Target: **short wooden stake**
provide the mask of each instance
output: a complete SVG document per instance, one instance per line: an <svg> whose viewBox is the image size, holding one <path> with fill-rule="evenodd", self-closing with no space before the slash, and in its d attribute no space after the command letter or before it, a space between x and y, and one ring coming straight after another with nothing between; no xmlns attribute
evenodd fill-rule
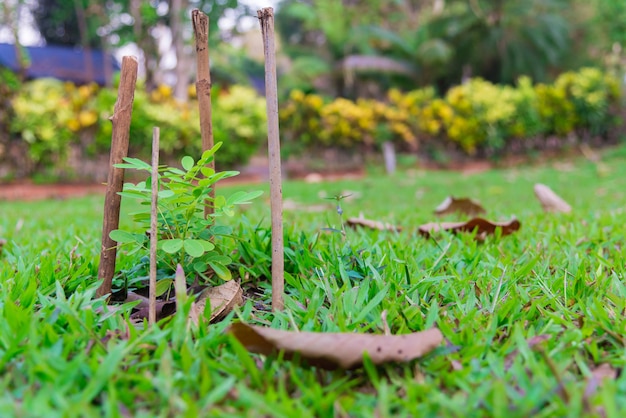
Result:
<svg viewBox="0 0 626 418"><path fill-rule="evenodd" d="M282 194L282 183L277 91L276 59L275 54L274 21L273 9L269 7L256 11L260 22L264 46L265 68L265 83L268 129L268 143L271 212L272 244L272 311L279 311L284 309L284 260Z"/></svg>
<svg viewBox="0 0 626 418"><path fill-rule="evenodd" d="M111 293L112 279L115 272L116 260L116 243L108 236L112 230L118 229L120 212L121 198L117 193L123 190L124 169L114 167L115 164L121 163L128 154L131 120L138 66L137 58L133 56L124 56L122 62L120 82L118 90L118 97L114 109L114 113L111 117L112 125L112 141L110 155L110 164L104 206L101 254L98 272L98 277L102 282L96 293L97 298Z"/></svg>
<svg viewBox="0 0 626 418"><path fill-rule="evenodd" d="M192 10L192 23L195 36L197 59L197 75L196 90L199 108L202 145L202 152L214 147L214 143L212 121L211 83L209 48L208 42L209 32L209 17L197 9ZM213 212L213 203L205 205L205 218ZM211 199L215 199L215 185L209 195ZM210 163L210 168L215 169L215 160Z"/></svg>
<svg viewBox="0 0 626 418"><path fill-rule="evenodd" d="M149 314L148 316L149 324L152 325L156 323L156 290L157 268L157 255L158 233L157 227L158 213L158 200L159 184L158 175L159 153L159 147L160 131L158 127L153 127L152 153L151 192L151 211L150 244L149 288Z"/></svg>

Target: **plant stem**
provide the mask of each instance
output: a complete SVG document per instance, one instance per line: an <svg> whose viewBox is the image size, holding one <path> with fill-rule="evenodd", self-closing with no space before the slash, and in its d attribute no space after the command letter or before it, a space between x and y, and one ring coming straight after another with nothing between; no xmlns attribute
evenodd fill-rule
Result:
<svg viewBox="0 0 626 418"><path fill-rule="evenodd" d="M149 303L148 320L150 325L156 324L156 293L157 259L157 254L158 232L157 228L159 179L158 180L159 147L160 131L158 127L153 127L152 157L151 193L150 236L150 257L149 280Z"/></svg>
<svg viewBox="0 0 626 418"><path fill-rule="evenodd" d="M283 244L282 183L280 148L278 110L276 66L274 31L274 17L272 7L256 11L261 24L264 47L265 67L265 81L268 129L268 148L270 172L269 174L270 182L271 217L272 235L272 311L281 311L284 307L283 295L284 291L284 248Z"/></svg>

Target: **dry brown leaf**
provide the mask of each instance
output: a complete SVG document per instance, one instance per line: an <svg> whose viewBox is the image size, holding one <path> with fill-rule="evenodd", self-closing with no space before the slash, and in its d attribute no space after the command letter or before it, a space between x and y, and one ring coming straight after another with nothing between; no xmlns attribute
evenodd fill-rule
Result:
<svg viewBox="0 0 626 418"><path fill-rule="evenodd" d="M220 320L233 310L234 307L243 305L243 292L239 284L235 280L230 280L219 286L208 288L201 292L198 296L196 301L192 305L190 313L190 319L197 324L199 317L203 314L208 299L210 305L211 312L210 317L210 322L215 322Z"/></svg>
<svg viewBox="0 0 626 418"><path fill-rule="evenodd" d="M555 193L547 186L539 183L534 185L534 192L537 198L540 202L545 212L560 212L567 213L571 212L571 206Z"/></svg>
<svg viewBox="0 0 626 418"><path fill-rule="evenodd" d="M516 219L506 222L492 222L482 218L474 218L465 222L443 222L439 223L435 222L428 223L420 226L418 230L421 235L428 237L432 234L442 231L459 232L471 232L477 229L477 238L481 239L482 238L489 234L494 234L497 228L501 228L503 236L508 235L518 230L521 226L520 222Z"/></svg>
<svg viewBox="0 0 626 418"><path fill-rule="evenodd" d="M584 394L584 399L587 400L595 393L597 389L605 379L614 380L618 377L618 371L609 364L604 363L601 364L591 371L591 376L587 379L587 383Z"/></svg>
<svg viewBox="0 0 626 418"><path fill-rule="evenodd" d="M417 358L433 350L444 340L440 330L433 328L425 331L401 335L382 335L351 333L330 333L298 332L286 331L234 322L228 329L249 352L270 355L283 350L287 359L297 353L310 364L316 366L328 369L340 368L349 369L362 365L364 352L366 351L374 364L381 364L387 362L406 362Z"/></svg>
<svg viewBox="0 0 626 418"><path fill-rule="evenodd" d="M548 334L542 334L531 337L527 341L528 347L531 349L545 341L549 340L552 336ZM519 351L520 350L516 349L506 356L505 361L505 370L508 370L512 366L515 359L519 355Z"/></svg>
<svg viewBox="0 0 626 418"><path fill-rule="evenodd" d="M8 242L5 239L0 238L0 254L2 254L2 252L3 246Z"/></svg>
<svg viewBox="0 0 626 418"><path fill-rule="evenodd" d="M360 217L355 217L347 219L347 225L354 228L358 226L384 231L395 231L400 232L402 227L392 225L392 224L385 223L378 221L371 220Z"/></svg>
<svg viewBox="0 0 626 418"><path fill-rule="evenodd" d="M470 198L456 198L452 196L448 196L435 210L435 215L442 215L457 212L472 216L482 214L486 212L479 202Z"/></svg>
<svg viewBox="0 0 626 418"><path fill-rule="evenodd" d="M157 322L163 319L172 315L176 312L176 304L175 300L169 300L165 301L159 300L156 304L156 318ZM145 319L148 319L149 313L149 309L146 302L145 306L141 307L135 312L130 315L130 319L134 322L141 322ZM143 305L140 302L139 306Z"/></svg>

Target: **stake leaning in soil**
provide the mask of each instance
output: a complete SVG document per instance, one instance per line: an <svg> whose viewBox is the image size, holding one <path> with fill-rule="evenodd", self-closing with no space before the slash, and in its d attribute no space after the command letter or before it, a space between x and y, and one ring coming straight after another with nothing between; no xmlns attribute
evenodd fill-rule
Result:
<svg viewBox="0 0 626 418"><path fill-rule="evenodd" d="M268 142L271 213L272 241L272 310L277 311L284 309L283 295L284 291L284 257L283 234L282 193L281 159L280 152L277 88L274 28L274 19L273 8L269 7L256 11L261 25L264 46L265 68L265 82L268 128Z"/></svg>
<svg viewBox="0 0 626 418"><path fill-rule="evenodd" d="M112 279L115 271L116 255L116 242L109 237L110 231L118 229L119 223L121 196L117 193L123 190L124 170L113 165L123 163L123 159L128 153L131 120L138 66L137 58L133 56L124 56L122 61L120 81L118 95L113 114L110 118L112 122L112 140L110 156L110 164L104 206L104 211L101 254L98 272L98 278L103 281L95 294L99 297L111 293Z"/></svg>
<svg viewBox="0 0 626 418"><path fill-rule="evenodd" d="M212 148L214 144L212 121L211 82L209 56L208 36L209 34L209 17L196 8L192 11L192 20L196 43L197 63L197 73L196 92L198 100L202 143L202 152ZM213 205L208 203L205 207L205 219L213 210ZM209 196L211 199L215 199L215 186L213 186ZM210 168L215 169L215 163L213 159L210 163Z"/></svg>
<svg viewBox="0 0 626 418"><path fill-rule="evenodd" d="M158 127L153 127L152 155L151 188L151 201L150 246L149 288L149 307L148 316L149 324L152 325L156 323L156 299L157 255L158 234L157 230L158 202L159 183L158 178L159 148L160 131Z"/></svg>

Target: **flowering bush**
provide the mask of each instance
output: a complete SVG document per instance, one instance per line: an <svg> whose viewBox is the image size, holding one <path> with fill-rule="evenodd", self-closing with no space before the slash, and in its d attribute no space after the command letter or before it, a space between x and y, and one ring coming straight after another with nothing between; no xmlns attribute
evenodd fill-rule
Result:
<svg viewBox="0 0 626 418"><path fill-rule="evenodd" d="M414 149L421 144L435 144L452 146L470 155L486 150L497 153L511 141L555 135L562 136L578 132L588 132L595 135L605 134L619 123L615 115L621 100L618 80L594 68L586 68L576 72L563 73L553 84L532 84L529 78L521 77L515 86L501 86L479 79L471 79L466 83L452 88L442 97L438 97L432 87L402 93L397 90L390 90L386 102L360 99L353 101L341 98L329 102L316 95L306 95L299 91L293 91L281 111L282 132L287 144L295 144L294 148L337 147L361 147L368 149L385 140L393 141L400 147Z"/></svg>
<svg viewBox="0 0 626 418"><path fill-rule="evenodd" d="M17 138L28 143L29 157L39 167L62 167L66 162L70 146L79 146L87 156L107 152L111 141L112 126L109 120L118 94L114 89L101 88L94 84L80 86L51 79L39 79L25 84L11 103L15 112L10 128ZM149 157L152 138L152 127L159 126L161 150L165 157L177 157L181 155L200 155L201 146L198 103L194 99L184 104L175 100L169 87L160 86L148 95L139 85L136 89L132 116L130 145L131 152L141 157ZM245 164L256 151L266 136L266 124L265 101L250 88L241 86L234 86L227 90L214 89L212 115L215 142L224 142L217 164L222 168Z"/></svg>

